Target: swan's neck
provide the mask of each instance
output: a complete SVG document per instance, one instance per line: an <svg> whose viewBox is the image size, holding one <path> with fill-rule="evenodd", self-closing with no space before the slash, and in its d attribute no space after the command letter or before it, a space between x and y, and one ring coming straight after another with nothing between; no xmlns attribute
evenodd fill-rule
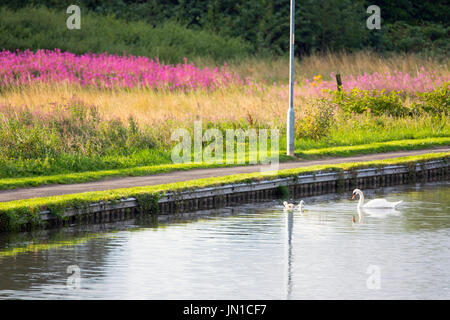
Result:
<svg viewBox="0 0 450 320"><path fill-rule="evenodd" d="M361 207L364 203L364 199L365 201L363 193L360 191L357 192L359 196L359 200L358 207Z"/></svg>

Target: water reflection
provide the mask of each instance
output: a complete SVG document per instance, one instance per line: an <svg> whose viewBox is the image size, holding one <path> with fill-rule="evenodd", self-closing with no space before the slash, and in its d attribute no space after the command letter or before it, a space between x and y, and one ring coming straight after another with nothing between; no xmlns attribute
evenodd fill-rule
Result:
<svg viewBox="0 0 450 320"><path fill-rule="evenodd" d="M385 197L390 201L404 200L395 212L372 213L365 210L357 212L357 203L350 199L351 195L332 195L307 198L305 213L285 212L280 202L273 202L222 209L189 222L177 221L155 225L150 222L131 221L121 224L4 235L0 236L0 298L117 299L306 299L428 298L450 299L450 257L448 244L450 237L449 183L445 183L389 188L382 190L363 190L367 198ZM81 272L81 287L77 290L69 289L66 285L68 275L66 271L69 265L79 265ZM367 268L373 264L381 269L381 290L370 290L367 286ZM354 215L357 224L351 223Z"/></svg>
<svg viewBox="0 0 450 320"><path fill-rule="evenodd" d="M287 219L286 218L287 224L287 258L286 257L287 265L286 277L287 281L286 299L291 299L292 285L292 238L294 219L294 212L290 211L286 213Z"/></svg>

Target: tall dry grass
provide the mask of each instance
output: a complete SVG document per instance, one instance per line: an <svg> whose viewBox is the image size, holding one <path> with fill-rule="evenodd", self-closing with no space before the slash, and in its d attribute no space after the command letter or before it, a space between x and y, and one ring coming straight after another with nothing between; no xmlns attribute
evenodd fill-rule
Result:
<svg viewBox="0 0 450 320"><path fill-rule="evenodd" d="M88 105L95 105L106 119L120 119L125 122L131 116L140 123L155 126L159 126L169 123L185 124L198 119L214 122L246 122L273 125L283 125L288 101L287 92L280 90L281 83L287 80L288 70L287 59L264 60L250 59L230 65L229 69L243 77L265 81L264 90L258 86L249 91L240 87L229 87L210 92L200 90L187 93L161 90L155 91L144 89L99 90L61 83L55 84L36 84L4 90L0 96L0 104L27 106L31 109L50 111L55 104L64 104L75 99L79 100ZM396 70L409 73L413 76L423 67L428 70L432 70L441 75L449 75L449 61L441 62L434 59L423 59L416 55L395 56L384 58L369 52L352 53L314 55L296 61L296 91L300 93L303 80L312 78L317 75L321 75L326 79L331 72L338 72L344 75L357 75L365 72L370 73ZM295 106L297 114L301 119L309 100L301 95L296 95ZM198 65L207 64L209 61L199 61Z"/></svg>
<svg viewBox="0 0 450 320"><path fill-rule="evenodd" d="M32 110L38 109L47 112L52 110L55 104L63 104L73 100L81 100L84 104L97 106L102 115L107 119L117 118L125 121L131 116L141 123L151 125L171 121L184 122L202 119L210 121L226 121L235 122L247 118L248 114L261 121L268 121L278 114L279 110L283 109L282 102L275 99L264 93L257 93L249 94L238 88L229 88L212 92L198 91L186 93L181 92L155 91L143 89L123 90L116 90L112 91L89 89L61 84L35 84L37 85L16 88L2 94L0 98L0 104L27 106Z"/></svg>
<svg viewBox="0 0 450 320"><path fill-rule="evenodd" d="M55 111L55 106L65 105L71 101L81 101L84 105L97 107L103 119L110 120L118 119L127 125L129 117L133 117L141 127L152 127L158 141L170 142L171 129L178 127L191 127L194 121L199 120L219 126L256 126L284 128L288 101L287 89L284 83L288 74L288 64L285 58L266 60L250 59L230 65L229 69L244 78L247 77L256 80L251 88L246 87L232 86L211 91L200 90L187 92L162 90L156 91L148 89L97 89L62 83L37 83L0 90L0 105L25 106L32 111L49 112ZM440 75L449 75L449 61L442 62L432 59L423 59L416 55L393 56L384 58L369 52L352 53L314 55L296 61L296 97L294 104L297 119L306 119L320 113L310 109L316 104L301 94L303 80L312 78L317 75L322 75L326 79L331 72L338 72L345 76L396 70L409 73L412 77L422 68L435 71ZM208 61L202 60L197 62L199 66L208 65ZM407 97L405 104L411 103Z"/></svg>
<svg viewBox="0 0 450 320"><path fill-rule="evenodd" d="M368 51L361 51L353 53L344 52L338 53L329 53L306 56L301 59L295 59L295 79L299 84L305 79L311 79L317 75L322 75L325 80L330 80L330 73L339 73L342 75L359 75L365 73L385 72L395 70L415 75L419 72L420 68L423 67L427 70L432 70L437 72L441 75L448 74L450 69L450 65L448 60L441 61L432 57L424 58L416 54L411 54L384 56ZM236 72L243 77L248 77L255 80L265 80L270 84L274 82L281 83L288 83L289 63L287 56L286 58L282 58L262 60L255 58L251 58L240 62L236 62L230 66L231 70Z"/></svg>

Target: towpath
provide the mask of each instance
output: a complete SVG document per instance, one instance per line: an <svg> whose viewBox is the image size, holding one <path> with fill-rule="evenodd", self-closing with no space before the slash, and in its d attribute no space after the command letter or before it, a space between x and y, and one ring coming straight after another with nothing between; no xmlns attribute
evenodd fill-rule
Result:
<svg viewBox="0 0 450 320"><path fill-rule="evenodd" d="M155 185L186 181L203 178L216 177L255 172L260 172L261 166L259 165L219 168L199 169L195 169L187 171L176 171L168 173L145 176L133 177L109 178L94 182L58 185L50 185L28 188L0 191L0 202L51 196L106 190L131 187ZM280 163L279 170L288 169L319 165L346 163L387 159L399 157L441 152L450 152L450 147L444 147L440 148L393 152L362 155L349 157L327 158L323 158L319 160L305 160Z"/></svg>

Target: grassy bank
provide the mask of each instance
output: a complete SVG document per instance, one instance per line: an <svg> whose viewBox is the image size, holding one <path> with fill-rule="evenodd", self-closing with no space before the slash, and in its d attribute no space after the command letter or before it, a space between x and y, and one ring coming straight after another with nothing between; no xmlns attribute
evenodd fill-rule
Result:
<svg viewBox="0 0 450 320"><path fill-rule="evenodd" d="M30 223L38 226L41 223L37 213L43 210L49 210L53 214L58 215L68 208L82 208L87 206L92 203L103 201L116 201L133 197L137 198L143 208L149 208L154 207L159 196L166 192L175 192L199 188L210 187L233 183L249 183L255 181L295 176L302 174L317 172L351 170L370 167L379 167L388 165L403 164L408 165L429 160L440 159L448 160L450 153L427 154L418 156L403 157L385 160L354 163L348 163L332 165L324 165L284 170L278 171L275 175L269 172L261 173L241 174L221 177L200 179L162 185L151 186L120 189L96 192L90 192L52 197L31 199L7 202L0 203L0 223L2 230L14 230L25 224Z"/></svg>
<svg viewBox="0 0 450 320"><path fill-rule="evenodd" d="M202 121L203 129L214 128L224 132L228 129L275 128L280 130L280 154L285 150L285 102L280 97L267 91L247 93L245 88L231 88L209 92L198 91L189 93L173 92L156 92L148 90L126 91L105 91L77 88L42 88L34 86L11 90L3 93L0 100L0 178L19 178L122 169L172 164L171 151L176 142L171 139L172 132L179 128L187 129L193 138L194 121ZM448 114L423 112L399 117L388 114L375 115L370 112L347 112L332 101L319 98L298 97L295 104L296 120L296 154L302 158L325 155L345 155L392 150L411 149L413 144L419 146L423 143L422 139L430 139L423 147L434 146L433 138L450 137L450 123ZM376 143L411 139L418 141L404 144L395 142L391 148ZM405 105L412 110L412 99L408 96L399 106ZM326 151L316 149L343 147ZM360 105L356 99L348 105ZM386 106L385 100L380 99L380 106ZM355 152L356 145L365 145ZM392 103L394 110L398 104Z"/></svg>
<svg viewBox="0 0 450 320"><path fill-rule="evenodd" d="M2 63L0 67L1 87L0 100L0 179L11 179L1 185L5 188L60 182L65 183L90 181L108 176L148 174L192 167L171 165L171 150L178 141L172 141L172 133L178 129L185 129L193 136L194 122L201 121L203 129L218 129L223 133L229 129L278 129L280 133L280 154L284 154L288 90L280 76L278 83L270 83L266 80L283 73L286 65L276 60L272 66L266 60L237 63L223 68L215 68L185 64L170 66L143 58L100 55L78 56L58 51L42 51L36 54L3 52L0 56ZM300 62L294 102L296 117L295 145L297 156L304 158L397 150L448 144L445 140L432 139L450 137L450 104L448 64L432 60L425 60L413 55L380 60L374 55L366 53L350 54L310 56ZM333 78L325 74L333 69L342 73L344 90L336 92ZM399 140L418 140L404 143ZM391 144L380 144L390 141L398 141ZM199 166L211 166L206 163Z"/></svg>
<svg viewBox="0 0 450 320"><path fill-rule="evenodd" d="M114 177L139 176L158 174L184 170L201 169L217 167L226 167L226 164L204 163L178 164L167 163L169 164L134 167L121 169L111 170L88 171L77 173L60 174L56 175L0 179L0 190L12 189L28 187L33 187L51 184L65 184L91 182ZM402 140L360 145L353 146L337 147L304 150L296 152L296 156L302 159L317 159L325 157L341 157L356 155L377 153L402 150L412 150L446 146L450 145L450 137L444 137L440 138L433 138ZM281 162L293 160L297 158L281 155L280 160Z"/></svg>

